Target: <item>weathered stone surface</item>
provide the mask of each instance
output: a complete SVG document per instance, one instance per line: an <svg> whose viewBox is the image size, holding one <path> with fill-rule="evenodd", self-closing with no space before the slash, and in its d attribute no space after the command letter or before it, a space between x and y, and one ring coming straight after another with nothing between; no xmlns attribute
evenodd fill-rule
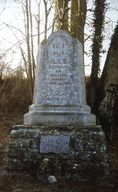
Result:
<svg viewBox="0 0 118 192"><path fill-rule="evenodd" d="M7 150L7 167L10 169L20 171L25 171L32 172L32 169L37 176L37 172L40 176L41 174L48 175L52 175L59 176L63 175L65 177L69 175L72 176L83 177L97 177L107 175L109 170L107 159L106 146L105 142L103 139L104 134L100 126L90 126L82 128L83 127L74 127L70 129L65 127L65 130L61 130L58 126L58 129L50 129L48 132L48 127L44 129L44 128L33 126L29 129L24 126L24 129L20 126L16 128L11 132L18 137L12 137L9 146Z"/></svg>
<svg viewBox="0 0 118 192"><path fill-rule="evenodd" d="M58 176L70 177L95 177L97 172L97 177L108 174L108 167L105 142L104 139L104 134L100 126L96 126L95 120L96 120L95 116L91 114L90 108L86 102L83 54L83 48L81 44L77 39L73 39L69 34L63 31L59 31L53 33L48 39L42 42L38 55L38 62L36 72L36 77L33 103L29 108L29 112L24 115L24 125L15 126L11 133L11 140L7 152L7 165L10 170L27 171L36 176L44 174L46 177L50 175L57 177ZM50 182L55 179L52 177Z"/></svg>
<svg viewBox="0 0 118 192"><path fill-rule="evenodd" d="M61 135L57 136L53 135L55 136L51 135L47 135L45 136L41 136L40 143L40 153L50 153L61 154L65 154L63 153L68 154L70 150L69 142L70 144L70 136Z"/></svg>
<svg viewBox="0 0 118 192"><path fill-rule="evenodd" d="M48 179L49 183L53 183L57 182L57 181L56 177L51 175L51 176L48 177Z"/></svg>
<svg viewBox="0 0 118 192"><path fill-rule="evenodd" d="M77 39L73 39L69 34L63 31L59 31L51 34L51 36L46 40L42 42L38 55L38 62L36 72L36 76L34 96L34 100L33 104L29 108L29 112L24 115L24 123L27 125L87 125L95 125L95 120L96 122L95 116L90 113L90 107L86 104L85 81L84 72L83 51L83 47Z"/></svg>

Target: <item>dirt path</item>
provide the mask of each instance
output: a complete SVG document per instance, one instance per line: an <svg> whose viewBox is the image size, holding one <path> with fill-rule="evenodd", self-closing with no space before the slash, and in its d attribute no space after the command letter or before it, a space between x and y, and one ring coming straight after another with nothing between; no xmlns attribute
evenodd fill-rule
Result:
<svg viewBox="0 0 118 192"><path fill-rule="evenodd" d="M36 182L34 179L27 175L13 175L11 176L6 174L6 177L5 175L1 177L0 178L0 192L61 192L59 191L64 192L117 192L117 188L112 186L114 185L111 183L108 185L104 185L106 184L102 182L98 184L95 182L84 183L64 181L58 181L57 183L53 184L49 184L48 181L43 182L43 183L37 180Z"/></svg>

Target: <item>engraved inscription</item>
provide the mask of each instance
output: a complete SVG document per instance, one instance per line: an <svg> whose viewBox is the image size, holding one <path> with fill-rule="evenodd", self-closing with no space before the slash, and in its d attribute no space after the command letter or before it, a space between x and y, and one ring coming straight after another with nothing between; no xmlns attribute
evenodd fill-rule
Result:
<svg viewBox="0 0 118 192"><path fill-rule="evenodd" d="M63 135L55 136L49 135L45 135L47 136L41 136L40 147L40 153L51 153L62 154L60 153L64 154L68 154L70 150L70 145L69 147L70 140L70 136Z"/></svg>
<svg viewBox="0 0 118 192"><path fill-rule="evenodd" d="M68 62L67 58L62 58L64 59L60 58L56 58L52 59L49 58L47 61L47 64L68 64ZM54 56L54 55L53 54L53 56Z"/></svg>
<svg viewBox="0 0 118 192"><path fill-rule="evenodd" d="M68 84L68 78L69 78L67 73L68 67L69 63L70 64L68 47L69 47L66 41L64 39L63 41L55 42L55 41L50 44L48 48L48 55L46 63L47 70L49 71L47 79L47 83L52 85L53 84Z"/></svg>
<svg viewBox="0 0 118 192"><path fill-rule="evenodd" d="M64 49L68 47L68 44L65 42L58 42L58 45L57 43L53 43L52 46L55 50L56 47L56 49L60 49L59 50L64 48Z"/></svg>

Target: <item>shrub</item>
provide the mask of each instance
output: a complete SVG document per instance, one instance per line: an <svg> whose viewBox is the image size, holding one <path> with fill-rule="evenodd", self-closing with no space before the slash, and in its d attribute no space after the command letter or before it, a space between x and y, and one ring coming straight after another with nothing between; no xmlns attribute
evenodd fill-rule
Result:
<svg viewBox="0 0 118 192"><path fill-rule="evenodd" d="M31 99L30 95L29 84L28 79L27 79L22 76L23 77L19 77L15 75L10 75L12 76L6 77L0 81L0 112L8 112L17 113L21 113L21 114L26 112L27 110L28 112L28 107L31 103Z"/></svg>

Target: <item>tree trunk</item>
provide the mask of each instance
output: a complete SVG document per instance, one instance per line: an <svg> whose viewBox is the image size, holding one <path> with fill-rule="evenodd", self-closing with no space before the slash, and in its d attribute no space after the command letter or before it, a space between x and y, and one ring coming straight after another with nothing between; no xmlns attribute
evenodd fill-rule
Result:
<svg viewBox="0 0 118 192"><path fill-rule="evenodd" d="M81 43L83 44L84 42L84 29L86 16L87 6L86 0L71 0L71 35L76 38L78 38Z"/></svg>
<svg viewBox="0 0 118 192"><path fill-rule="evenodd" d="M104 68L102 74L100 81L100 88L102 91L102 99L105 95L105 91L109 89L110 85L116 85L117 87L118 83L118 24L115 29L114 33L112 37L110 47L108 51L107 57Z"/></svg>
<svg viewBox="0 0 118 192"><path fill-rule="evenodd" d="M103 37L103 33L102 35L104 24L105 13L106 7L106 3L105 5L106 0L100 0L102 1L96 0L95 1L95 5L94 18L94 22L93 24L94 28L94 32L92 48L92 66L90 80L91 84L90 91L90 98L89 102L91 105L93 114L94 113L96 113L97 109L97 96L98 84L100 63L100 55L102 47Z"/></svg>
<svg viewBox="0 0 118 192"><path fill-rule="evenodd" d="M34 89L34 85L35 73L35 63L34 52L34 48L33 35L33 23L32 19L31 6L31 2L30 0L29 7L29 11L30 25L30 30L31 36L30 34L31 38L30 36L31 44L31 56L32 70L32 86Z"/></svg>
<svg viewBox="0 0 118 192"><path fill-rule="evenodd" d="M69 11L68 6L68 4L70 0L56 0L54 1L55 7L55 20L56 18L55 26L58 31L59 30L61 29L66 31L70 30L68 28L69 23L68 22L68 9Z"/></svg>
<svg viewBox="0 0 118 192"><path fill-rule="evenodd" d="M26 12L26 43L27 47L28 61L29 71L28 69L29 75L29 85L30 87L31 99L33 95L33 83L32 70L31 55L30 39L30 24L29 9L30 4L29 6L30 3L29 0L26 0L26 6L25 4Z"/></svg>
<svg viewBox="0 0 118 192"><path fill-rule="evenodd" d="M48 15L47 11L48 13L47 6L47 1L45 0L43 0L44 4L45 14L45 26L44 35L44 39L47 39L47 31L48 19Z"/></svg>
<svg viewBox="0 0 118 192"><path fill-rule="evenodd" d="M118 24L112 37L110 47L108 51L107 57L103 71L100 81L100 86L101 100L99 105L100 117L101 122L108 136L108 134L113 137L117 134L116 133L118 134L117 126L115 125L118 125L118 85ZM111 129L112 126L112 131ZM110 134L109 132L110 130Z"/></svg>

